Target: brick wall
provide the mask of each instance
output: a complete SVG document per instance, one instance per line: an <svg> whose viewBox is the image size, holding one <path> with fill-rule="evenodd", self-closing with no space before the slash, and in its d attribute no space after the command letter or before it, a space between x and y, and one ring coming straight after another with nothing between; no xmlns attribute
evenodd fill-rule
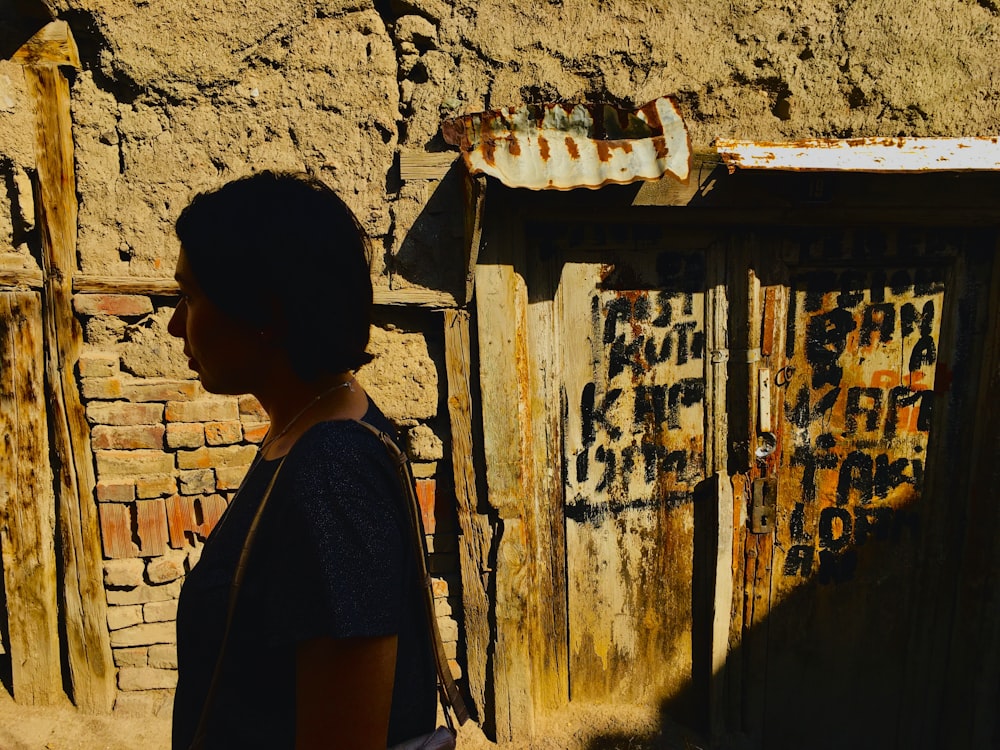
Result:
<svg viewBox="0 0 1000 750"><path fill-rule="evenodd" d="M227 507L268 428L267 416L253 396L223 397L207 394L196 380L138 377L122 370L118 342L105 336L99 341L89 341L79 362L80 385L90 426L97 481L96 491L103 548L110 638L118 676L119 696L115 710L138 715L169 713L176 677L175 621L177 600L186 573L197 561L204 541ZM454 500L441 494L437 474L443 453L442 443L426 423L413 419L396 419L411 455L431 557L430 562L440 626L456 677L462 675L458 659L459 574ZM150 299L135 295L80 295L74 300L76 311L89 323L96 318L101 331L123 331L153 311Z"/></svg>

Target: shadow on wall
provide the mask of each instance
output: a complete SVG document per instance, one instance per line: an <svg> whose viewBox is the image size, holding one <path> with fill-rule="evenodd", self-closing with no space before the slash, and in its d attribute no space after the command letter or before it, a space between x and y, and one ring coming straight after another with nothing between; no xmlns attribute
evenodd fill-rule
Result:
<svg viewBox="0 0 1000 750"><path fill-rule="evenodd" d="M52 14L40 0L4 0L0 5L0 60L10 59L18 49L48 23L53 20Z"/></svg>
<svg viewBox="0 0 1000 750"><path fill-rule="evenodd" d="M773 604L767 617L743 631L741 642L729 648L727 677L721 689L727 733L710 740L708 707L710 687L707 679L693 679L660 706L660 725L656 733L638 737L613 732L591 738L586 750L706 750L711 747L727 750L778 750L907 747L904 728L919 725L937 727L937 736L921 737L919 747L972 747L966 742L955 746L947 738L967 736L971 731L972 710L955 717L942 710L935 716L919 715L925 706L908 705L906 695L914 695L913 679L927 673L921 652L910 646L926 627L917 619L938 609L949 610L954 588L945 583L937 592L922 589L919 578L927 563L911 553L922 534L919 516L912 506L901 506L876 526L854 522L852 531L843 526L841 538L850 535L850 542L834 552L822 549L807 569L781 554L774 555L775 591L792 576L797 584L782 601ZM710 644L705 636L693 639L694 675L707 675ZM711 633L711 606L695 597L693 633ZM960 676L971 706L976 675ZM1000 738L1000 714L994 713L988 734ZM695 559L704 560L704 541L696 537ZM706 498L701 500L701 516L714 512ZM696 516L696 528L705 520ZM860 506L849 513L864 513Z"/></svg>
<svg viewBox="0 0 1000 750"><path fill-rule="evenodd" d="M465 215L464 180L465 168L457 158L440 181L413 179L404 183L393 209L396 239L388 263L391 287L414 286L449 292L461 302L464 298L468 253L465 247L464 229Z"/></svg>

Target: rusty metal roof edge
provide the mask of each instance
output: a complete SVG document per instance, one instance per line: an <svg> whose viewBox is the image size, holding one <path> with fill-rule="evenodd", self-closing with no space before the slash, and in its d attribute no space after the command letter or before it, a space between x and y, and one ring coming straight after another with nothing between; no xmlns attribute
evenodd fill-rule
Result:
<svg viewBox="0 0 1000 750"><path fill-rule="evenodd" d="M755 141L718 138L712 144L731 172L737 169L763 169L783 171L846 171L892 173L977 171L1000 171L1000 136L950 137L905 137L813 138L788 141Z"/></svg>
<svg viewBox="0 0 1000 750"><path fill-rule="evenodd" d="M691 146L690 137L675 99L664 96L634 109L624 109L603 103L546 103L471 114L445 120L441 128L446 142L457 146L471 174L485 174L495 177L508 187L546 190L597 189L606 185L659 179L668 174L682 183L687 181L691 166Z"/></svg>

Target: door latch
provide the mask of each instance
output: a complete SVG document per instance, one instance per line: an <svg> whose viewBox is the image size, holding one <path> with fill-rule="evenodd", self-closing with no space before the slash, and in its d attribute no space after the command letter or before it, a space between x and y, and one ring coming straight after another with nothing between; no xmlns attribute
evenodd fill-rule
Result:
<svg viewBox="0 0 1000 750"><path fill-rule="evenodd" d="M750 519L750 532L759 534L770 533L774 530L776 521L777 491L777 477L765 477L754 480L752 484Z"/></svg>

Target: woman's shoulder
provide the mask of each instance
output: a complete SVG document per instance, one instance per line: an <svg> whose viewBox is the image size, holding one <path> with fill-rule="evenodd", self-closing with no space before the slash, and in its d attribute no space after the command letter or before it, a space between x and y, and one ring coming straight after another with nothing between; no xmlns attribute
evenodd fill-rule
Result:
<svg viewBox="0 0 1000 750"><path fill-rule="evenodd" d="M325 468L337 467L342 469L360 465L370 466L372 459L388 459L385 447L379 438L355 419L321 421L310 427L299 439L288 455L288 463L301 468L311 467ZM374 403L370 400L363 421L390 435L394 440L398 440L395 428Z"/></svg>

